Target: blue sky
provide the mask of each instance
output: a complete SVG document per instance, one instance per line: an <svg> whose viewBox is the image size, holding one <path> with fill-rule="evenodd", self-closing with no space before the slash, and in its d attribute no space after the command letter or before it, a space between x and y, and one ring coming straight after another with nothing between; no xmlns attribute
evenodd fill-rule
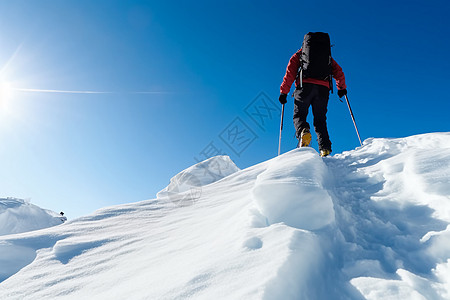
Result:
<svg viewBox="0 0 450 300"><path fill-rule="evenodd" d="M400 137L423 133L450 130L448 88L450 79L448 50L450 46L450 3L446 1L382 1L361 3L354 1L224 1L215 3L210 1L55 1L0 1L0 196L31 198L32 203L57 211L64 210L69 218L81 216L105 206L154 198L176 173L218 151L229 155L241 169L277 156L280 114L278 101L279 87L289 58L300 46L304 34L310 31L328 31L334 45L331 52L346 74L349 97L362 138L377 137ZM328 125L334 153L354 149L359 143L346 105L333 93L329 102ZM296 143L292 121L293 100L286 105L282 152L293 149ZM258 106L263 117L254 115Z"/></svg>

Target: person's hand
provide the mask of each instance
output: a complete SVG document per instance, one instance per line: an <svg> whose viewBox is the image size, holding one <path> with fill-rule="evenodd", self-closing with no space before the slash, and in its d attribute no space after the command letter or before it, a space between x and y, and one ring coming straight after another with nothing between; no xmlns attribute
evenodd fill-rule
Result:
<svg viewBox="0 0 450 300"><path fill-rule="evenodd" d="M347 95L347 89L341 89L343 90L338 90L338 94L339 98L341 98L346 95Z"/></svg>
<svg viewBox="0 0 450 300"><path fill-rule="evenodd" d="M280 94L279 98L279 102L282 104L288 103L287 102L287 94L282 94L284 93Z"/></svg>

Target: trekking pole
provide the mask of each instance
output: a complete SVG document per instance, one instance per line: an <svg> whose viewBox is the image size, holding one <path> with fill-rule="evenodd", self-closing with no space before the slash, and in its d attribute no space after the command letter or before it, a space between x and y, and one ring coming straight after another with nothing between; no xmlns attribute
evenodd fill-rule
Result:
<svg viewBox="0 0 450 300"><path fill-rule="evenodd" d="M361 145L362 147L362 144L360 136L356 123L352 110L350 106L350 105L347 95L345 95L345 97L351 116L352 120L354 124L358 138Z"/></svg>
<svg viewBox="0 0 450 300"><path fill-rule="evenodd" d="M280 155L281 145L281 140L283 125L284 114L284 110L285 104L282 104L281 120L280 125L279 142L278 151L278 155Z"/></svg>

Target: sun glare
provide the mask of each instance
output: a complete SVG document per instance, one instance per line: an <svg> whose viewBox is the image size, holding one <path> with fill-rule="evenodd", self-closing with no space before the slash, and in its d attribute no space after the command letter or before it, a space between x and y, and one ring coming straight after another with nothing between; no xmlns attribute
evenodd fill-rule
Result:
<svg viewBox="0 0 450 300"><path fill-rule="evenodd" d="M10 102L13 97L14 90L12 86L9 82L1 81L0 82L0 109L3 113L8 111Z"/></svg>

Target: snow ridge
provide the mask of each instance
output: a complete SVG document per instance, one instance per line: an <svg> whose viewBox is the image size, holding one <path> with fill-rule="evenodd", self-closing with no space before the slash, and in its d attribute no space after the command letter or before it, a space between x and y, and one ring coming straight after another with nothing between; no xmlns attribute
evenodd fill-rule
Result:
<svg viewBox="0 0 450 300"><path fill-rule="evenodd" d="M0 270L0 299L255 299L431 299L442 300L450 297L450 133L431 133L399 139L367 139L361 148L321 159L314 149L296 149L270 160L241 171L228 163L228 158L220 157L211 159L207 164L214 162L218 176L211 176L198 164L175 176L181 179L191 177L183 174L194 174L197 184L182 180L174 180L157 199L102 209L92 215L43 230L0 237L0 264L9 266Z"/></svg>
<svg viewBox="0 0 450 300"><path fill-rule="evenodd" d="M258 176L254 187L252 191L254 200L262 214L266 216L268 224L278 223L282 222L295 228L310 230L314 230L319 229L334 222L334 212L332 200L324 186L324 184L328 179L329 174L326 166L315 150L311 148L304 148L291 151L278 160L274 160L264 172Z"/></svg>
<svg viewBox="0 0 450 300"><path fill-rule="evenodd" d="M43 209L30 203L26 200L10 197L6 198L0 198L0 235L4 235L25 232L45 228L62 224L67 219L52 211Z"/></svg>
<svg viewBox="0 0 450 300"><path fill-rule="evenodd" d="M171 178L168 186L156 194L158 199L165 199L174 202L179 206L190 205L194 203L197 199L201 197L202 187L220 180L240 170L229 157L230 156L223 155L213 157L198 163L184 170ZM183 194L183 197L178 197Z"/></svg>

